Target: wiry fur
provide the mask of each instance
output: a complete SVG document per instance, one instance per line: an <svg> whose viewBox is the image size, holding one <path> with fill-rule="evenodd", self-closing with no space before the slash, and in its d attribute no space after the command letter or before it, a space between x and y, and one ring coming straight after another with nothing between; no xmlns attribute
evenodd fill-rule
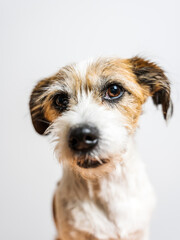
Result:
<svg viewBox="0 0 180 240"><path fill-rule="evenodd" d="M136 152L133 140L133 138L141 111L141 106L146 100L148 96L152 96L154 103L162 105L164 117L166 118L168 109L170 108L170 84L162 69L153 63L137 57L131 59L101 58L96 61L91 61L64 67L57 74L50 78L43 80L35 87L31 96L30 105L33 123L36 130L41 134L51 133L52 138L55 144L55 151L58 159L63 165L63 176L56 190L53 203L54 218L58 232L58 237L63 240L83 240L87 239L102 240L147 240L149 222L155 201L154 193L151 185L147 177L144 165ZM100 135L98 145L92 151L85 155L76 154L69 148L68 141L69 132L72 127L77 126L84 123L95 126L99 131ZM104 100L102 96L104 87L108 83L115 83L121 84L125 91L122 98L117 103L109 103ZM53 106L53 96L58 92L66 92L69 97L69 101L68 108L63 112L58 112ZM86 169L81 167L76 163L86 161L98 161L101 166Z"/></svg>

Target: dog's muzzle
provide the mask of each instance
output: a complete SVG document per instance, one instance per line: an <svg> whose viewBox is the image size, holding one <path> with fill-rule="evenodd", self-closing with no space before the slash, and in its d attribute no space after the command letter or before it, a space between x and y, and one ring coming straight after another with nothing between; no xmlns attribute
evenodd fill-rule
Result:
<svg viewBox="0 0 180 240"><path fill-rule="evenodd" d="M94 126L86 124L80 124L82 125L78 125L71 128L69 134L69 140L68 138L69 143L69 147L74 151L78 153L85 153L89 152L93 149L94 149L97 144L98 144L99 134L98 129Z"/></svg>
<svg viewBox="0 0 180 240"><path fill-rule="evenodd" d="M93 151L97 145L99 140L99 132L97 128L95 126L87 124L82 124L74 126L70 129L68 141L70 149L76 154L77 158L77 164L80 168L84 168L88 169L91 168L96 168L108 162L106 159L102 159L96 160L98 159L92 156L91 155L91 151Z"/></svg>

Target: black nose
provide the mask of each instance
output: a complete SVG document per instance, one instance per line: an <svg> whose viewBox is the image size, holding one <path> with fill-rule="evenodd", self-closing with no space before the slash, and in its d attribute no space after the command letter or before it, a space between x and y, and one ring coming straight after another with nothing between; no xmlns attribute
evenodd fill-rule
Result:
<svg viewBox="0 0 180 240"><path fill-rule="evenodd" d="M98 130L96 127L85 124L81 125L79 125L75 127L74 127L70 130L69 139L69 147L75 151L83 152L87 152L92 149L97 145L99 135Z"/></svg>

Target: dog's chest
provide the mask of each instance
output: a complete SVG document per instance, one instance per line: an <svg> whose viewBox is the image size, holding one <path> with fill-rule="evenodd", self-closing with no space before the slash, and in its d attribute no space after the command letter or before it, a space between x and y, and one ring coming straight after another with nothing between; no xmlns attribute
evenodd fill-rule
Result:
<svg viewBox="0 0 180 240"><path fill-rule="evenodd" d="M115 173L115 175L110 178L100 180L99 190L95 190L93 184L89 182L88 185L88 196L80 197L80 199L74 195L73 201L69 200L69 206L71 206L71 217L70 224L76 229L80 231L87 232L100 239L117 239L120 237L124 238L128 237L131 233L139 231L145 228L148 223L154 203L154 195L150 184L145 173L139 173L140 175L133 174L133 172L127 173L124 177L121 170L121 173ZM81 196L81 192L77 195Z"/></svg>

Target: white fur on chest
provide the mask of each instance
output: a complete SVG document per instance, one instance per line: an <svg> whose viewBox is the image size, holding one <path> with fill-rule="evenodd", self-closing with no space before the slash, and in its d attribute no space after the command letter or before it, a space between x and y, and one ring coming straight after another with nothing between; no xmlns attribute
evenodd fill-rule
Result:
<svg viewBox="0 0 180 240"><path fill-rule="evenodd" d="M136 155L121 165L117 165L115 170L108 176L101 178L99 182L99 189L95 194L92 182L88 181L87 186L87 192L82 189L81 184L73 183L75 184L68 184L74 179L70 179L68 173L68 180L66 173L61 181L65 184L61 184L61 194L65 193L67 201L67 209L63 210L71 209L71 216L69 219L69 224L75 229L90 233L98 239L107 239L111 238L115 239L122 238L126 238L134 232L146 229L148 225L154 205L155 201L153 190L148 180L144 166L140 159ZM64 189L67 187L68 191Z"/></svg>

